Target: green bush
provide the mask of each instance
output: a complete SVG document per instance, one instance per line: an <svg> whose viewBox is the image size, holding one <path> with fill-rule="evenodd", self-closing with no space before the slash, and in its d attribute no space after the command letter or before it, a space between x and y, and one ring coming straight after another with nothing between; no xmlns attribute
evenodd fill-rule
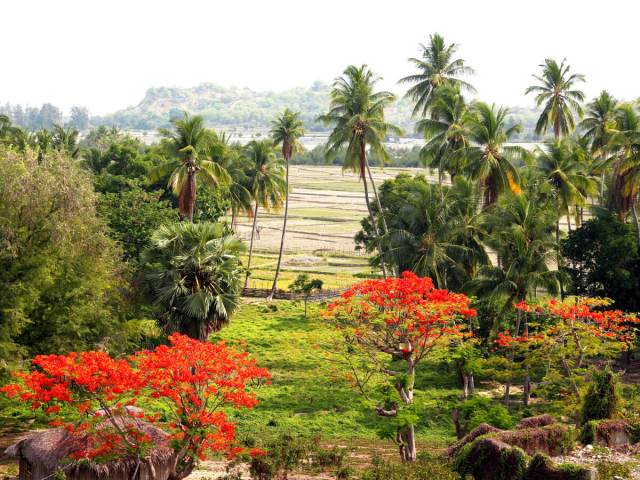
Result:
<svg viewBox="0 0 640 480"><path fill-rule="evenodd" d="M593 380L589 386L583 402L581 418L583 423L589 422L591 420L612 419L618 408L619 399L618 376L608 367L600 372L596 371L593 376Z"/></svg>
<svg viewBox="0 0 640 480"><path fill-rule="evenodd" d="M420 457L415 463L394 463L388 462L378 459L374 459L372 467L365 471L362 475L361 480L459 480L458 476L451 468L448 462L441 458L428 458Z"/></svg>
<svg viewBox="0 0 640 480"><path fill-rule="evenodd" d="M524 451L516 447L511 447L503 443L490 438L480 437L473 442L464 446L457 454L454 459L454 470L458 472L463 479L467 474L479 479L491 478L493 480L519 480L523 479L527 463L527 456Z"/></svg>
<svg viewBox="0 0 640 480"><path fill-rule="evenodd" d="M606 460L601 460L596 464L596 468L598 472L598 480L612 480L616 477L621 477L626 479L631 478L631 470L629 466L625 464L610 461Z"/></svg>
<svg viewBox="0 0 640 480"><path fill-rule="evenodd" d="M592 444L595 442L597 429L597 421L591 420L583 424L580 434L580 442L584 445Z"/></svg>
<svg viewBox="0 0 640 480"><path fill-rule="evenodd" d="M481 424L486 423L498 428L507 429L512 428L515 422L505 407L499 403L485 397L477 396L463 402L459 407L461 428L466 434Z"/></svg>
<svg viewBox="0 0 640 480"><path fill-rule="evenodd" d="M267 455L253 457L250 462L249 471L252 479L257 480L270 480L278 478L286 478L289 473L300 466L303 461L307 458L312 445L308 438L297 437L287 434L283 434L278 437L266 443L263 449L267 451Z"/></svg>
<svg viewBox="0 0 640 480"><path fill-rule="evenodd" d="M550 478L556 478L566 480L587 480L591 479L591 472L590 468L575 464L568 463L555 465L547 455L537 454L531 459L523 480L547 480Z"/></svg>

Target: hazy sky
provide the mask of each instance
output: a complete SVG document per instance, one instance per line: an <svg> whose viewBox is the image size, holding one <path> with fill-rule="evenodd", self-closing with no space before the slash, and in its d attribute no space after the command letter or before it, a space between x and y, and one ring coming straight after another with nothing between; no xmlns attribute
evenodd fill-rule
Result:
<svg viewBox="0 0 640 480"><path fill-rule="evenodd" d="M640 7L638 0L579 1L573 0L471 0L467 1L399 0L312 0L143 1L99 0L10 0L0 4L0 33L3 45L0 72L0 101L36 105L49 101L67 110L73 104L87 105L94 114L106 113L137 103L150 86L192 86L202 82L275 90L310 85L314 80L330 81L350 63L366 63L385 78L384 86L397 92L404 91L395 81L412 71L406 58L418 55L418 44L427 40L429 33L438 32L460 45L459 55L477 71L472 81L477 86L479 98L500 104L529 105L533 102L522 94L545 57L567 58L575 71L587 75L586 92L590 97L605 88L621 99L640 96L640 60L636 54L638 42L637 30Z"/></svg>

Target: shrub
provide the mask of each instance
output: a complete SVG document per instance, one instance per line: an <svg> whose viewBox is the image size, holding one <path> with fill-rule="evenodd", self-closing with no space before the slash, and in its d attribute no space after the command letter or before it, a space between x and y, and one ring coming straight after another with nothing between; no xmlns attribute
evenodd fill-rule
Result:
<svg viewBox="0 0 640 480"><path fill-rule="evenodd" d="M618 376L608 367L604 370L599 372L594 372L593 380L588 389L583 402L581 419L583 423L589 422L591 420L599 420L612 418L616 412L619 402Z"/></svg>
<svg viewBox="0 0 640 480"><path fill-rule="evenodd" d="M574 464L566 464L554 465L550 458L545 455L540 454L536 454L531 460L525 474L524 480L590 480L592 477L590 468Z"/></svg>
<svg viewBox="0 0 640 480"><path fill-rule="evenodd" d="M542 427L554 424L555 420L551 415L547 414L525 418L524 418L517 424L516 429L521 429Z"/></svg>
<svg viewBox="0 0 640 480"><path fill-rule="evenodd" d="M486 397L477 396L462 403L459 408L460 416L460 424L464 433L470 432L481 424L485 423L501 429L507 429L512 428L515 422L506 408L502 405Z"/></svg>
<svg viewBox="0 0 640 480"><path fill-rule="evenodd" d="M580 441L583 445L594 444L596 439L597 426L597 422L595 420L591 420L583 424L580 434Z"/></svg>
<svg viewBox="0 0 640 480"><path fill-rule="evenodd" d="M464 475L471 475L477 480L519 480L523 478L527 463L527 455L519 448L510 446L493 438L480 438L471 443L466 445L459 451L454 460L454 468L464 479Z"/></svg>
<svg viewBox="0 0 640 480"><path fill-rule="evenodd" d="M617 477L621 477L626 479L631 477L631 471L630 467L626 464L605 460L601 460L596 464L596 468L598 472L598 480L613 480Z"/></svg>
<svg viewBox="0 0 640 480"><path fill-rule="evenodd" d="M260 480L286 479L291 472L302 464L302 462L308 458L312 443L309 439L288 434L283 434L266 443L264 450L266 450L266 455L256 456L251 459L249 467L249 472L253 480Z"/></svg>
<svg viewBox="0 0 640 480"><path fill-rule="evenodd" d="M526 452L531 455L538 453L542 453L554 456L570 452L574 447L575 442L573 430L565 425L557 424L536 428L528 428L517 430L500 432L494 435L495 438L510 445L521 448Z"/></svg>
<svg viewBox="0 0 640 480"><path fill-rule="evenodd" d="M428 458L420 457L416 462L408 463L392 463L383 461L379 459L374 459L372 467L365 471L362 475L362 480L458 480L458 475L452 470L450 465L445 459L439 458Z"/></svg>

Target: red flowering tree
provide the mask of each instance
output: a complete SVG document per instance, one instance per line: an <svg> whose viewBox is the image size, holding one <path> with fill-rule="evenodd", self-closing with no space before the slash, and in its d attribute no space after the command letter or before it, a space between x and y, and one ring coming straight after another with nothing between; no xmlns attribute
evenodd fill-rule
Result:
<svg viewBox="0 0 640 480"><path fill-rule="evenodd" d="M404 272L401 278L390 278L382 280L369 280L355 285L327 308L326 317L332 321L341 334L341 352L352 373L350 380L372 404L378 415L394 419L395 437L403 461L414 461L417 455L414 428L417 417L412 410L416 372L421 362L439 346L447 346L450 340L463 336L467 318L476 314L466 296L435 288L430 278L421 278L410 272ZM373 398L374 393L367 387L374 376L379 373L390 379L389 388L379 389L377 398Z"/></svg>
<svg viewBox="0 0 640 480"><path fill-rule="evenodd" d="M18 396L34 408L43 408L52 418L51 426L64 426L70 433L88 435L91 441L71 455L74 460L106 461L116 457L134 457L147 462L146 455L151 446L149 437L142 427L142 420L157 422L160 413L152 407L166 406L172 419L162 425L169 433L174 454L171 480L185 478L208 452L234 456L240 451L234 444L234 424L227 419L225 410L229 408L251 408L257 404L252 388L268 380L268 372L258 366L246 353L227 346L223 341L217 344L202 342L178 334L169 337L170 345L138 353L127 359L114 359L104 352L73 353L66 355L40 355L33 360L34 371L14 374L21 382L4 386L0 390L11 397ZM135 407L136 403L151 406L146 410Z"/></svg>
<svg viewBox="0 0 640 480"><path fill-rule="evenodd" d="M637 315L607 308L612 302L606 299L588 298L558 301L554 299L540 304L519 303L515 306L525 320L525 325L532 325L537 332L530 334L528 327L523 335L512 336L506 332L498 336L497 345L507 348L517 348L526 356L531 357L532 352L547 365L550 372L555 372L559 366L564 381L568 381L574 395L580 397L578 382L585 373L585 361L591 358L614 357L633 345L639 320Z"/></svg>

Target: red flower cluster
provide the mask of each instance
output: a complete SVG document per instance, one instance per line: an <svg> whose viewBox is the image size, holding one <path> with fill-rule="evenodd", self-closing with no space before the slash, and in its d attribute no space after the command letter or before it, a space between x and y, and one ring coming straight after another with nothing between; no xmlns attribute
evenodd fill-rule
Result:
<svg viewBox="0 0 640 480"><path fill-rule="evenodd" d="M475 310L470 307L470 299L464 295L435 288L430 278L421 278L411 272L404 272L400 278L389 278L382 280L368 280L355 285L343 294L341 298L328 306L327 315L336 320L339 329L348 329L363 343L382 351L402 352L419 359L434 346L439 340L462 335L466 325L464 319L475 315Z"/></svg>
<svg viewBox="0 0 640 480"><path fill-rule="evenodd" d="M28 373L19 372L14 375L22 381L4 386L0 390L10 397L18 395L35 408L44 408L48 416L72 409L86 419L81 422L72 423L53 418L52 425L63 426L73 433L91 434L91 440L86 448L73 452L72 458L106 459L115 455L141 455L149 446L150 440L144 430L136 427L138 418L154 423L160 414L131 407L141 398L147 397L164 401L173 415L173 420L163 427L170 429L173 448L186 459L196 456L203 458L209 452L222 452L231 455L239 452L234 446L234 424L226 419L224 408L251 408L258 403L250 387L263 382L270 378L268 372L258 366L246 353L227 346L223 342L216 344L202 342L177 334L169 337L170 346L158 346L155 350L139 352L127 359L114 359L104 352L89 352L38 356L33 360L34 370ZM116 417L131 418L131 422L113 422Z"/></svg>
<svg viewBox="0 0 640 480"><path fill-rule="evenodd" d="M524 335L516 337L512 336L508 329L503 332L498 332L497 336L496 343L499 347L506 348L511 348L515 346L527 346L542 340L546 337L542 334Z"/></svg>

